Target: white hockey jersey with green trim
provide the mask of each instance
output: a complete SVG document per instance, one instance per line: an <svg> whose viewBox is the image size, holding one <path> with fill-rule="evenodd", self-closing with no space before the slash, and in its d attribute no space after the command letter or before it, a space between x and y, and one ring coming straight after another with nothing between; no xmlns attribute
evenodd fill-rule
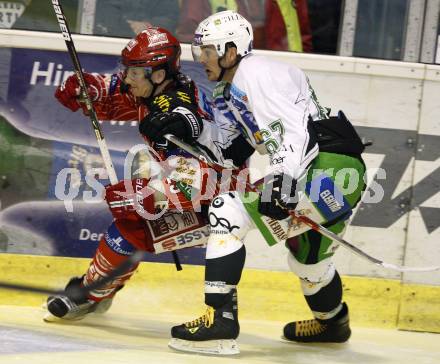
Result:
<svg viewBox="0 0 440 364"><path fill-rule="evenodd" d="M308 124L310 116L314 120L326 118L326 110L319 105L314 92L304 72L294 65L251 54L243 58L232 81L229 91L224 94L225 102L229 110L225 110L225 115L235 123L246 137L249 143L262 154L270 153L271 173L286 173L294 178L298 179L318 153L318 145L308 132Z"/></svg>

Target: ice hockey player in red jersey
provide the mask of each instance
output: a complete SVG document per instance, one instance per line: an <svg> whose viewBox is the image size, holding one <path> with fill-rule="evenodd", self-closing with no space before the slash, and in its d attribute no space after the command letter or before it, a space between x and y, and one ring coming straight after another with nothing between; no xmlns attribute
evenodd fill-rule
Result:
<svg viewBox="0 0 440 364"><path fill-rule="evenodd" d="M141 250L156 253L204 243L209 233L206 221L203 215L204 206L208 206L218 186L216 180L201 174L202 164L162 138L155 138L155 128L162 128L165 124L167 132L189 143L195 143L219 163L242 166L253 151L234 128L221 127L216 123L209 121L209 115L199 108L197 87L191 79L180 72L181 45L170 32L163 28L149 27L132 39L122 51L122 71L109 77L101 75L86 73L85 78L99 120L138 120L140 132L152 149L152 157L169 169L164 176L123 180L115 185L106 187L105 198L114 219L101 240L87 271L83 276L72 278L66 286L66 291L82 286L87 286L104 277L125 261L137 250ZM138 266L134 264L129 271L96 290L92 290L83 299L73 300L67 295L50 296L47 300L48 313L45 318L48 322L54 319L77 320L92 312L105 312L110 306L115 294L133 274ZM55 91L55 96L61 104L74 111L85 108L79 99L79 85L75 76L71 76ZM177 246L169 243L189 231L198 232L199 240L194 239L191 244ZM174 224L173 233L161 233L160 224L166 224L170 221ZM136 202L136 191L142 191L143 200ZM163 211L156 215L158 205L162 206ZM174 179L168 178L171 171Z"/></svg>

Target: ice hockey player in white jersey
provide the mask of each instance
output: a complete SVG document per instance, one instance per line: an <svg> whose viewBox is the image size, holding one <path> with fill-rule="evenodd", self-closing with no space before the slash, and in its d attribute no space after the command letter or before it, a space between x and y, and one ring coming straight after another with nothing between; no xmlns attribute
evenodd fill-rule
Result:
<svg viewBox="0 0 440 364"><path fill-rule="evenodd" d="M252 49L253 32L250 23L240 15L230 10L214 14L201 22L196 31L192 47L194 59L203 65L209 80L218 82L214 94L216 107L238 128L249 144L261 153L269 154L270 166L262 191L243 194L236 192L221 194L212 201L209 210L210 236L207 244L205 282L205 302L208 307L206 313L199 318L172 328L170 346L179 350L223 354L239 353L236 341L239 333L237 290L245 260L246 252L243 240L250 229L257 227L270 246L282 240L289 250L288 263L291 270L299 277L304 296L315 318L311 320L291 322L284 327L284 338L291 341L310 342L346 342L350 336L348 307L342 300L342 282L331 259L338 244L291 220L287 210L295 209L308 215L335 233L342 234L352 210L360 200L364 184L365 165L360 157L364 147L353 127L342 112L332 118L319 103L306 75L296 66L253 54Z"/></svg>

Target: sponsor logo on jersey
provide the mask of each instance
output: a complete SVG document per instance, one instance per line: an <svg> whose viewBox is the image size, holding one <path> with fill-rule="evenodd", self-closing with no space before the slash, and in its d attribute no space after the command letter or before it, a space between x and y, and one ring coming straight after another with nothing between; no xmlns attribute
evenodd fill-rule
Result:
<svg viewBox="0 0 440 364"><path fill-rule="evenodd" d="M150 223L154 233L154 236L157 237L164 236L178 229L179 225L178 221L174 215L170 213L166 213L161 217L155 220L151 220Z"/></svg>
<svg viewBox="0 0 440 364"><path fill-rule="evenodd" d="M285 157L274 157L270 160L270 164L272 165L276 165L281 164L284 162Z"/></svg>
<svg viewBox="0 0 440 364"><path fill-rule="evenodd" d="M167 237L173 237L177 236L182 232L197 228L199 225L199 223L194 212L189 211L185 211L182 213L178 213L168 212L158 219L149 221L150 232L154 240L158 240L163 239Z"/></svg>
<svg viewBox="0 0 440 364"><path fill-rule="evenodd" d="M336 212L340 210L343 206L339 203L329 190L326 190L322 192L321 191L320 195L329 208L332 212Z"/></svg>
<svg viewBox="0 0 440 364"><path fill-rule="evenodd" d="M266 225L270 230L272 234L276 236L278 240L285 240L288 238L287 233L283 228L279 222L278 220L267 218L266 220L265 218Z"/></svg>
<svg viewBox="0 0 440 364"><path fill-rule="evenodd" d="M175 184L178 190L177 192L182 192L188 200L191 200L192 194L192 188L190 185L180 181L176 181Z"/></svg>
<svg viewBox="0 0 440 364"><path fill-rule="evenodd" d="M136 208L139 212L144 213L146 212L143 206L143 204L144 198L148 198L149 196L147 197L145 191L143 191L144 185L143 179L139 178L135 180L135 194L137 203Z"/></svg>
<svg viewBox="0 0 440 364"><path fill-rule="evenodd" d="M206 239L209 237L209 231L205 228L198 230L187 232L165 240L161 242L154 243L154 246L157 253L185 248L191 246L200 246L204 244Z"/></svg>
<svg viewBox="0 0 440 364"><path fill-rule="evenodd" d="M309 198L314 204L326 221L331 221L345 214L348 214L351 210L351 206L336 186L331 178L324 174L321 174L312 180L311 182L307 182L305 191Z"/></svg>
<svg viewBox="0 0 440 364"><path fill-rule="evenodd" d="M161 245L164 250L174 250L177 245L176 240L173 238L169 239L168 239L162 242Z"/></svg>
<svg viewBox="0 0 440 364"><path fill-rule="evenodd" d="M178 245L182 245L192 243L190 242L201 240L205 238L209 237L209 232L204 230L198 230L190 232L178 236L175 238L178 244ZM200 242L201 244L204 242Z"/></svg>
<svg viewBox="0 0 440 364"><path fill-rule="evenodd" d="M178 98L184 102L189 103L191 103L191 98L188 93L181 91L177 91L176 95L177 95Z"/></svg>
<svg viewBox="0 0 440 364"><path fill-rule="evenodd" d="M302 222L297 219L292 219L292 220L289 227L289 231L292 232L296 231L300 229L303 229L306 225ZM295 210L295 212L299 215L305 216L312 215L312 210L310 209L303 209L299 210ZM316 218L314 219L313 216L309 216L313 219L311 220L317 220Z"/></svg>
<svg viewBox="0 0 440 364"><path fill-rule="evenodd" d="M247 102L248 100L246 93L233 84L232 84L230 88L230 91L231 95L237 99Z"/></svg>

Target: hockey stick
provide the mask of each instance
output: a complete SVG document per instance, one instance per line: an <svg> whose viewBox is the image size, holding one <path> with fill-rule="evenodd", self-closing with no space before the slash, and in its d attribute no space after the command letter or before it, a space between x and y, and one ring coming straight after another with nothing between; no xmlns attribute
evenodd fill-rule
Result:
<svg viewBox="0 0 440 364"><path fill-rule="evenodd" d="M87 91L87 87L79 58L77 53L65 15L59 0L52 0L52 4L69 54L71 58L74 67L75 73L79 83L81 91L81 100L85 103L87 110L98 144L111 185L118 183L117 177L111 158L104 136L100 127L97 115L90 96ZM179 258L176 252L172 250L172 256L178 271L182 269Z"/></svg>
<svg viewBox="0 0 440 364"><path fill-rule="evenodd" d="M430 272L440 270L440 266L430 267L408 267L396 265L382 261L369 255L362 250L340 237L323 226L317 223L305 216L297 214L294 210L290 210L289 213L293 218L305 224L322 235L332 240L336 241L344 247L369 262L384 268L401 272ZM223 168L217 162L210 163L204 154L197 150L193 147L182 141L173 135L167 134L165 138L179 147L200 160L205 162L216 171L221 173ZM245 183L252 191L257 191L255 185L248 182ZM231 177L237 180L237 176L233 175Z"/></svg>
<svg viewBox="0 0 440 364"><path fill-rule="evenodd" d="M94 109L92 101L87 91L87 87L81 65L76 51L68 25L67 20L62 9L61 5L58 0L52 0L52 4L61 30L67 49L72 61L77 79L79 83L81 91L81 98L86 106L88 114L94 130L107 173L108 173L110 182L113 185L118 182L115 170L102 132L99 123L95 109Z"/></svg>

